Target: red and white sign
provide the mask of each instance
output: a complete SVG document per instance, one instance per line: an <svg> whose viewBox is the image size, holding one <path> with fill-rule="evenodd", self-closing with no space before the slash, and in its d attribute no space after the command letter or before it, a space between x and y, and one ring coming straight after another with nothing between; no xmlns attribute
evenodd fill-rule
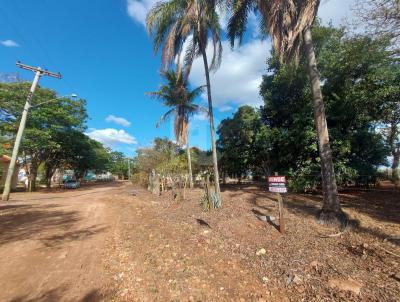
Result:
<svg viewBox="0 0 400 302"><path fill-rule="evenodd" d="M271 176L269 177L268 178L268 182L271 183L286 183L286 181L285 176Z"/></svg>
<svg viewBox="0 0 400 302"><path fill-rule="evenodd" d="M268 181L269 189L270 192L279 193L287 193L286 182L285 176L270 176L272 177L268 177Z"/></svg>

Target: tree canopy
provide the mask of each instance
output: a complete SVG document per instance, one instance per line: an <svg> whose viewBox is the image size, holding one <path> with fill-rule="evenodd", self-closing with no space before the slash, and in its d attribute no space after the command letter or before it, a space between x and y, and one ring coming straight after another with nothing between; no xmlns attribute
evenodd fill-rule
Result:
<svg viewBox="0 0 400 302"><path fill-rule="evenodd" d="M388 118L398 117L398 87L395 83L399 70L398 63L392 59L387 51L388 40L361 36L347 36L344 30L331 27L315 26L313 32L326 106L327 120L330 131L336 176L340 185L347 181L364 182L373 179L379 166L387 164L387 156L391 154L386 134L379 130L379 125L388 123ZM290 183L293 188L300 190L314 188L320 184L320 161L317 149L316 133L314 129L312 112L311 93L308 83L305 61L301 60L298 65L290 64L282 65L273 51L272 56L268 61L268 73L263 78L260 92L265 104L256 110L247 106L239 108L232 118L224 119L219 128L219 138L218 145L222 155L223 171L240 174L250 172L254 175L269 175L275 171L289 175Z"/></svg>

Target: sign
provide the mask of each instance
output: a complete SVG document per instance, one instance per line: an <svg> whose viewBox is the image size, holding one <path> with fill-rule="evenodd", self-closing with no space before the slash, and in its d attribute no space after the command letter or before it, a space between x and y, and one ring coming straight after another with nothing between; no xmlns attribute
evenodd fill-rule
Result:
<svg viewBox="0 0 400 302"><path fill-rule="evenodd" d="M286 182L285 176L269 176L268 179L269 190L270 192L279 193L287 193Z"/></svg>

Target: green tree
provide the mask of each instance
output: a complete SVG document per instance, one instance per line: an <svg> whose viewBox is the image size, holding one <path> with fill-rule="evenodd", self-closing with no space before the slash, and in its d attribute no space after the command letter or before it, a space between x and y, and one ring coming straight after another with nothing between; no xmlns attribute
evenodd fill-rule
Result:
<svg viewBox="0 0 400 302"><path fill-rule="evenodd" d="M63 134L67 133L74 130L83 131L85 127L85 122L87 117L84 100L74 100L67 98L63 98L57 99L56 93L51 90L38 87L35 93L33 101L33 105L47 102L37 108L34 107L29 114L20 150L26 162L29 163L29 174L30 178L29 187L30 191L35 190L36 184L36 179L39 165L59 150L62 144L56 138L63 138ZM11 83L7 84L0 84L0 99L3 105L0 114L1 123L0 127L1 135L8 138L11 144L14 140L14 135L16 134L20 118L29 88L30 83Z"/></svg>
<svg viewBox="0 0 400 302"><path fill-rule="evenodd" d="M148 186L148 176L153 170L158 174L164 177L171 177L183 174L187 171L187 161L184 150L182 150L180 146L166 138L155 138L152 147L136 149L137 156L135 159L135 167L136 173L133 178L137 182L145 186Z"/></svg>
<svg viewBox="0 0 400 302"><path fill-rule="evenodd" d="M256 167L264 167L268 169L261 161L262 156L258 153L259 149L257 145L259 142L260 134L265 134L265 125L262 124L259 112L250 106L242 106L237 111L232 118L228 118L222 121L218 129L219 138L217 142L221 156L220 162L222 171L232 175L233 174L240 176L246 174L249 172L258 173Z"/></svg>
<svg viewBox="0 0 400 302"><path fill-rule="evenodd" d="M355 14L358 19L356 23L364 28L367 32L369 34L379 37L385 36L391 39L392 42L390 47L394 54L400 55L400 4L399 0L357 0L354 9Z"/></svg>
<svg viewBox="0 0 400 302"><path fill-rule="evenodd" d="M190 91L188 87L189 86L187 78L184 78L181 73L173 71L169 71L162 73L165 83L155 92L149 92L148 95L162 101L167 107L171 108L162 116L160 122L156 125L167 120L172 116L175 116L174 126L174 130L177 143L182 146L186 144L186 149L188 160L189 180L190 188L193 188L193 182L192 165L188 134L189 128L189 119L196 113L200 111L208 112L200 106L194 103L196 99L203 91L203 87L198 87Z"/></svg>
<svg viewBox="0 0 400 302"><path fill-rule="evenodd" d="M380 114L381 127L391 153L393 158L391 166L392 170L392 180L397 183L400 179L399 173L400 153L400 87L398 83L400 82L400 64L397 61L389 66L385 66L376 70L374 77L375 83L377 83L375 91L375 99L382 104L379 112Z"/></svg>
<svg viewBox="0 0 400 302"><path fill-rule="evenodd" d="M391 79L382 75L379 69L391 66L391 62L387 58L386 46L379 40L374 40L362 36L347 38L343 30L328 27L315 26L313 31L318 59L320 63L321 77L328 115L327 121L331 132L333 154L336 160L335 165L336 177L340 183L350 180L358 182L363 181L362 177L373 179L377 166L385 164L387 149L381 135L375 131L376 124L381 118L381 107L388 103L378 93L378 87L387 87ZM279 163L280 170L290 174L297 182L293 184L298 188L313 188L320 183L318 172L320 161L318 157L315 131L313 126L312 107L309 101L311 94L306 73L306 62L301 59L298 65L282 65L276 57L269 60L269 74L264 76L261 91L265 104L262 109L263 120L273 133L270 157ZM279 154L275 154L273 150L279 150Z"/></svg>
<svg viewBox="0 0 400 302"><path fill-rule="evenodd" d="M110 161L108 165L108 169L107 170L123 179L128 177L128 162L130 159L125 156L122 152L114 151L109 152L110 157Z"/></svg>
<svg viewBox="0 0 400 302"><path fill-rule="evenodd" d="M162 47L162 59L164 68L175 59L176 56L181 54L185 42L187 47L185 53L184 61L185 69L185 77L189 75L192 63L196 57L201 56L203 60L205 72L207 89L209 119L210 125L215 182L215 189L217 197L221 200L215 134L212 99L210 78L209 75L210 70L215 70L220 64L222 49L219 17L216 11L216 2L207 0L172 0L165 2L158 2L150 11L147 16L147 26L148 32L154 37L154 48L156 52ZM212 45L213 53L210 66L209 64L206 50L210 38Z"/></svg>
<svg viewBox="0 0 400 302"><path fill-rule="evenodd" d="M324 201L318 219L321 224L334 224L341 223L347 218L341 209L338 197L337 188L325 112L325 106L322 97L319 72L317 67L311 31L311 27L316 17L320 1L316 0L305 1L301 0L294 0L286 1L276 0L262 1L248 0L242 1L236 0L232 0L230 4L232 12L228 27L228 33L233 46L236 37L242 38L245 31L248 14L254 9L259 9L261 27L272 37L273 45L277 55L282 62L298 58L302 43L304 44L304 54L307 59L308 72L311 83L311 89L313 97L313 105L315 121L317 132L318 144L321 161L321 170Z"/></svg>

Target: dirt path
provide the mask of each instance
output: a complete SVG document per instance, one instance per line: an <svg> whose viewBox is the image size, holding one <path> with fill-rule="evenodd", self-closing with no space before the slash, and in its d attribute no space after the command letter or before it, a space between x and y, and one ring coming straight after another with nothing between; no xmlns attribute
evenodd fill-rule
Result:
<svg viewBox="0 0 400 302"><path fill-rule="evenodd" d="M285 196L287 236L280 236L275 222L267 223L258 219L254 213L277 216L274 196L257 187L247 186L223 187L224 207L218 210L203 212L199 203L202 190L196 189L189 192L186 200L181 202L172 200L171 195L155 196L143 189L124 183L112 183L65 192L13 194L11 202L0 205L0 301L28 302L75 301L250 301L400 301L399 261L400 247L396 236L400 236L399 192L346 192L341 194L344 210L357 222L352 230L338 237L324 238L321 233L329 234L335 230L322 228L315 221L314 216L320 205L320 196L290 194ZM347 282L354 279L361 288L359 293L339 289L329 285L332 280Z"/></svg>
<svg viewBox="0 0 400 302"><path fill-rule="evenodd" d="M118 190L118 184L81 189L74 191L51 193L13 194L10 203L0 205L0 278L1 282L0 301L95 301L104 294L104 289L107 283L107 278L103 270L102 257L106 238L110 231L113 220L106 209L104 198Z"/></svg>
<svg viewBox="0 0 400 302"><path fill-rule="evenodd" d="M249 248L238 243L233 244L226 242L225 237L218 232L207 226L197 222L194 215L187 213L184 218L178 216L183 204L176 204L168 205L169 201L162 197L155 197L143 189L135 188L126 194L125 198L120 197L115 205L117 209L123 206L124 210L119 217L110 244L112 252L109 256L108 269L113 275L114 285L116 289L115 301L257 301L266 291L264 284L239 257L238 250ZM201 208L196 202L193 206Z"/></svg>

